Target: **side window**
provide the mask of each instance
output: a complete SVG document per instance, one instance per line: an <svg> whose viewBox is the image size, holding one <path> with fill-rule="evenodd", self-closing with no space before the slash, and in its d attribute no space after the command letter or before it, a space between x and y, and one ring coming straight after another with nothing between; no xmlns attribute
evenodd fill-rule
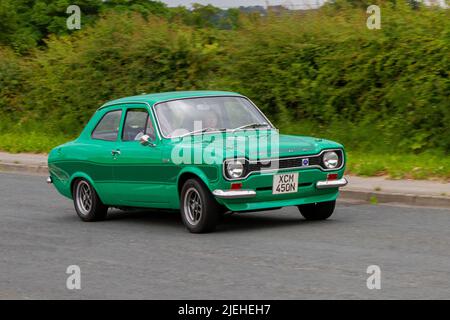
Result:
<svg viewBox="0 0 450 320"><path fill-rule="evenodd" d="M92 134L92 138L95 139L102 140L113 141L117 140L119 129L122 112L121 110L114 110L116 111L111 111L105 114L99 122L94 130Z"/></svg>
<svg viewBox="0 0 450 320"><path fill-rule="evenodd" d="M148 134L151 138L152 136L151 131L153 131L153 127L148 113L145 109L129 109L127 112L124 124L122 135L122 141L134 141L139 140L144 134Z"/></svg>

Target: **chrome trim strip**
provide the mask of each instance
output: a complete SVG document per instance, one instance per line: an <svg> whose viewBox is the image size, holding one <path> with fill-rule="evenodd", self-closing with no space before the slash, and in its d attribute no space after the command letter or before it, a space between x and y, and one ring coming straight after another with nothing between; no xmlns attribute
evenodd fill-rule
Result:
<svg viewBox="0 0 450 320"><path fill-rule="evenodd" d="M214 196L218 197L216 198L226 199L247 198L253 197L256 196L256 192L253 190L225 190L217 189L212 192Z"/></svg>
<svg viewBox="0 0 450 320"><path fill-rule="evenodd" d="M347 178L342 178L338 180L334 180L318 181L316 184L316 188L318 189L335 188L339 187L343 187L348 184L348 181L345 179Z"/></svg>
<svg viewBox="0 0 450 320"><path fill-rule="evenodd" d="M287 170L298 169L318 168L322 171L328 172L329 171L340 170L345 164L345 158L343 149L336 148L334 149L324 149L320 152L316 154L299 156L282 158L268 158L257 160L250 160L244 157L230 158L224 160L222 165L222 169L223 177L228 181L233 181L246 179L247 177L256 172L275 172ZM259 161L281 160L297 159L301 159L321 156L325 152L329 151L340 151L343 157L342 161L341 166L331 169L326 169L319 165L313 165L293 167L273 169L264 169L257 171L251 171L247 173L247 175L242 177L231 179L226 176L225 170L226 166L225 165L227 161L240 160L244 160L250 163L256 163Z"/></svg>
<svg viewBox="0 0 450 320"><path fill-rule="evenodd" d="M53 182L52 178L49 176L49 178L48 176L46 180L47 184L52 184Z"/></svg>

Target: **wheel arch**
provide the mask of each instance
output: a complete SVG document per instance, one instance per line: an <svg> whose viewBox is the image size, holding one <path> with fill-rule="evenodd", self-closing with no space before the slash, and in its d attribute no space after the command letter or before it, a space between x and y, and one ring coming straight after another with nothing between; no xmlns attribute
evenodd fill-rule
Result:
<svg viewBox="0 0 450 320"><path fill-rule="evenodd" d="M195 178L201 181L208 189L211 193L211 190L209 180L206 175L201 169L193 167L188 167L190 168L185 168L182 170L180 172L177 179L177 189L178 195L180 195L183 184L189 179L191 178Z"/></svg>
<svg viewBox="0 0 450 320"><path fill-rule="evenodd" d="M74 183L79 179L84 179L88 181L89 183L94 189L101 201L103 201L102 197L98 192L98 190L94 181L90 176L83 172L75 172L70 178L69 183L70 192L71 196L73 193Z"/></svg>

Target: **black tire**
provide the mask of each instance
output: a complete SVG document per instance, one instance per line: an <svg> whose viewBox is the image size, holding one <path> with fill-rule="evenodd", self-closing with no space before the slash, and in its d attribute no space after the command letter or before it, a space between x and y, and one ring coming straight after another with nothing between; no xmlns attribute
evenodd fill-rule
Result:
<svg viewBox="0 0 450 320"><path fill-rule="evenodd" d="M221 211L221 207L207 188L202 182L196 179L189 179L183 185L180 196L180 209L183 222L190 233L204 233L213 231L218 223Z"/></svg>
<svg viewBox="0 0 450 320"><path fill-rule="evenodd" d="M328 201L330 202L325 202L315 203L303 205L298 206L298 208L303 217L307 220L325 220L327 219L331 216L334 211L336 201Z"/></svg>
<svg viewBox="0 0 450 320"><path fill-rule="evenodd" d="M231 213L225 206L219 205L218 212L218 219L219 223L223 222L225 218L225 216L230 214Z"/></svg>
<svg viewBox="0 0 450 320"><path fill-rule="evenodd" d="M77 179L74 183L72 192L75 210L76 210L77 214L81 220L88 222L104 220L106 218L108 207L103 204L97 194L95 190L87 180L83 179Z"/></svg>

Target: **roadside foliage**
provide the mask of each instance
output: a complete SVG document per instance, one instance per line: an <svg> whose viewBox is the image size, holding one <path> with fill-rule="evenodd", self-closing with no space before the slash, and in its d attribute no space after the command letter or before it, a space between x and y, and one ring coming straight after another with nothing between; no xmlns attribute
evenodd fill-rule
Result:
<svg viewBox="0 0 450 320"><path fill-rule="evenodd" d="M365 24L368 16L364 2L339 1L316 10L282 13L270 13L265 16L233 12L221 20L208 20L208 14L218 14L210 8L199 7L192 12L155 6L150 9L138 5L136 10L125 10L121 7L99 8L92 7L81 30L59 33L49 27L48 36L30 41L36 45L16 44L10 33L0 35L0 135L0 148L13 151L47 151L55 144L76 136L95 110L106 101L124 96L174 90L216 89L237 91L251 98L283 132L318 136L340 141L351 152L385 154L425 154L442 155L445 164L450 148L450 10L398 1L377 3L381 8L381 30L369 30ZM28 144L15 146L11 141L11 134L29 132ZM437 175L450 176L447 169Z"/></svg>

